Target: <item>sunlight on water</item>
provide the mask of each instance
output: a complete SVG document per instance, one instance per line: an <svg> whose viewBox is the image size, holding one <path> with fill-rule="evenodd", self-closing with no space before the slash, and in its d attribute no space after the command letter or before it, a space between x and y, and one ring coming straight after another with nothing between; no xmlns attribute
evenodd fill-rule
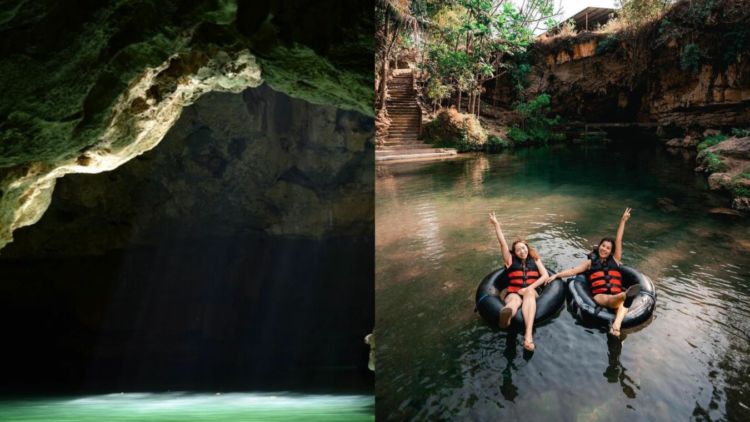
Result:
<svg viewBox="0 0 750 422"><path fill-rule="evenodd" d="M53 397L0 400L0 421L43 421L47 422L64 421L270 421L374 421L373 409L375 398L366 396L320 395L299 395L291 393L228 393L217 395L190 393L126 393L75 397Z"/></svg>

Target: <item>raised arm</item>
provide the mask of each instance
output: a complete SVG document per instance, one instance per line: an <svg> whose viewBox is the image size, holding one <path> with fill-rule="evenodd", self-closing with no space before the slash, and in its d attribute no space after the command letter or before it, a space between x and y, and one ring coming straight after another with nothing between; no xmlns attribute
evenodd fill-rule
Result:
<svg viewBox="0 0 750 422"><path fill-rule="evenodd" d="M622 253L622 240L624 233L625 225L627 221L630 217L631 208L626 208L620 221L617 232L616 236L615 245L615 251L612 257L620 264Z"/></svg>
<svg viewBox="0 0 750 422"><path fill-rule="evenodd" d="M490 222L494 227L497 238L500 244L503 258L506 267L510 266L512 262L512 257L507 243L502 232L500 225L493 211L489 216Z"/></svg>

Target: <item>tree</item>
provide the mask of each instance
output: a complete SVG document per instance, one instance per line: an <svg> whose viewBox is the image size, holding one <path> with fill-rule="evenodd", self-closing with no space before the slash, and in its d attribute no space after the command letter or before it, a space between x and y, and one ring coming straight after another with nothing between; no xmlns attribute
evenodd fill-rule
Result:
<svg viewBox="0 0 750 422"><path fill-rule="evenodd" d="M509 0L454 0L439 2L430 2L428 7L430 24L424 47L427 52L422 68L427 71L430 80L427 85L433 93L443 93L436 87L449 86L456 107L460 112L464 93L468 94L467 112L479 115L483 87L485 83L508 72L511 57L524 51L532 41L534 32L541 24L554 25L553 17L560 13L555 13L553 0L540 0L524 2L520 8ZM433 101L442 103L443 95L428 95Z"/></svg>
<svg viewBox="0 0 750 422"><path fill-rule="evenodd" d="M389 64L396 44L401 36L417 31L418 25L417 19L410 12L411 0L376 0L375 4L376 26L376 93L375 104L376 110L380 110L384 107L387 90L387 82L389 71Z"/></svg>

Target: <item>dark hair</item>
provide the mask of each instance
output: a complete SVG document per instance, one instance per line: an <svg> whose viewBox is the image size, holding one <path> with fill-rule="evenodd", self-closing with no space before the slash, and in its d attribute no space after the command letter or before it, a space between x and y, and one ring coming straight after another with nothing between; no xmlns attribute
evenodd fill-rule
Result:
<svg viewBox="0 0 750 422"><path fill-rule="evenodd" d="M612 246L612 250L610 256L614 257L614 256L616 249L616 244L614 239L610 237L603 237L600 242L594 247L593 252L598 255L598 250L602 243L605 242L610 242Z"/></svg>
<svg viewBox="0 0 750 422"><path fill-rule="evenodd" d="M534 248L530 247L527 241L522 239L516 239L512 244L511 249L510 251L512 255L517 257L515 253L515 247L518 243L522 243L527 246L527 248L529 252L528 256L535 260L539 259L539 256L537 252Z"/></svg>

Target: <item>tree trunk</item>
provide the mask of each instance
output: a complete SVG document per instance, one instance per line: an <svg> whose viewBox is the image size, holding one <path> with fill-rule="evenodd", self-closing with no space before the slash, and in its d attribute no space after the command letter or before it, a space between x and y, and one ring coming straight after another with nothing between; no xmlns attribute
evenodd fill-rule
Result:
<svg viewBox="0 0 750 422"><path fill-rule="evenodd" d="M457 99L457 110L460 114L461 101L462 95L462 93L459 89Z"/></svg>
<svg viewBox="0 0 750 422"><path fill-rule="evenodd" d="M376 97L376 104L379 111L385 108L385 96L387 83L388 69L388 41L389 19L389 12L387 7L385 10L383 46L381 70L380 75L380 85Z"/></svg>

